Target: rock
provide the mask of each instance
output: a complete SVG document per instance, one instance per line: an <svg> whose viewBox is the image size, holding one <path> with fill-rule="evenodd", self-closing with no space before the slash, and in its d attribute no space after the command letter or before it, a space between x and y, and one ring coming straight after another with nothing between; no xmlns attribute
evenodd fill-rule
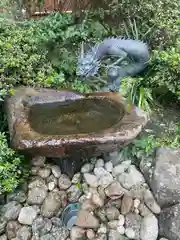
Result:
<svg viewBox="0 0 180 240"><path fill-rule="evenodd" d="M127 231L125 231L127 238L128 236L131 239L135 239L139 240L140 236L141 223L142 217L139 215L132 213L130 213L126 215L125 218L125 226L126 230L128 229L132 229L135 235L133 236L135 237L130 237L131 236L127 234Z"/></svg>
<svg viewBox="0 0 180 240"><path fill-rule="evenodd" d="M49 218L55 216L60 208L61 208L61 196L59 192L50 192L44 201L41 208L41 212L42 216Z"/></svg>
<svg viewBox="0 0 180 240"><path fill-rule="evenodd" d="M138 209L137 208L139 207L140 203L141 203L139 199L136 198L136 200L135 198L133 204L134 208Z"/></svg>
<svg viewBox="0 0 180 240"><path fill-rule="evenodd" d="M144 194L147 188L146 188L145 184L141 185L136 185L131 188L129 192L131 197L134 198L136 198L142 201L144 200Z"/></svg>
<svg viewBox="0 0 180 240"><path fill-rule="evenodd" d="M68 235L69 235L69 231L66 229L62 227L58 229L54 229L54 231L45 235L41 236L40 239L41 240L63 240L67 239Z"/></svg>
<svg viewBox="0 0 180 240"><path fill-rule="evenodd" d="M10 220L15 220L17 219L19 214L22 207L20 203L19 205L19 203L15 201L12 201L3 206L3 209L2 207L1 212L5 219L9 221Z"/></svg>
<svg viewBox="0 0 180 240"><path fill-rule="evenodd" d="M61 219L58 217L54 217L50 219L52 220L51 221L53 225L53 226L58 227L62 227L63 224Z"/></svg>
<svg viewBox="0 0 180 240"><path fill-rule="evenodd" d="M94 167L93 166L92 164L88 163L87 163L83 165L81 169L81 172L84 173L88 173L92 171Z"/></svg>
<svg viewBox="0 0 180 240"><path fill-rule="evenodd" d="M56 187L55 183L53 182L49 182L48 185L48 190L51 191Z"/></svg>
<svg viewBox="0 0 180 240"><path fill-rule="evenodd" d="M116 181L115 181L111 183L105 190L106 195L112 199L116 199L121 198L124 194L125 191L124 190L120 183Z"/></svg>
<svg viewBox="0 0 180 240"><path fill-rule="evenodd" d="M107 233L107 229L105 224L101 224L97 232L99 234L106 234Z"/></svg>
<svg viewBox="0 0 180 240"><path fill-rule="evenodd" d="M7 238L5 234L4 235L0 235L0 240L7 240Z"/></svg>
<svg viewBox="0 0 180 240"><path fill-rule="evenodd" d="M125 222L125 218L124 215L120 214L118 218L119 220L118 219L118 224L119 226L123 226Z"/></svg>
<svg viewBox="0 0 180 240"><path fill-rule="evenodd" d="M35 204L33 205L38 205L42 204L47 195L47 188L39 187L34 187L36 188L29 189L28 194L28 198L27 200L28 204L32 205Z"/></svg>
<svg viewBox="0 0 180 240"><path fill-rule="evenodd" d="M7 194L7 195L6 199L7 203L12 201L16 201L20 203L24 203L25 202L27 198L26 194L22 191L16 191L15 193L11 193Z"/></svg>
<svg viewBox="0 0 180 240"><path fill-rule="evenodd" d="M117 228L119 225L119 221L117 220L112 220L114 221L109 221L108 224L107 224L110 229L118 230L117 229Z"/></svg>
<svg viewBox="0 0 180 240"><path fill-rule="evenodd" d="M21 224L28 225L32 225L33 222L37 215L37 213L33 207L29 206L30 207L23 207L20 212L19 215L18 220Z"/></svg>
<svg viewBox="0 0 180 240"><path fill-rule="evenodd" d="M19 230L18 230L16 238L18 239L29 240L31 239L31 230L26 226L21 227Z"/></svg>
<svg viewBox="0 0 180 240"><path fill-rule="evenodd" d="M155 200L153 195L149 189L147 189L144 194L144 201L146 205L153 213L158 214L161 212L161 208L160 207L157 203L156 200Z"/></svg>
<svg viewBox="0 0 180 240"><path fill-rule="evenodd" d="M149 184L158 203L161 207L167 207L170 205L175 204L180 202L180 180L179 176L180 170L180 152L178 149L164 148L159 148L156 152L156 157L154 158L149 158L143 161L141 161L140 166L142 172L143 172L146 179Z"/></svg>
<svg viewBox="0 0 180 240"><path fill-rule="evenodd" d="M45 157L40 156L36 156L32 158L31 163L33 166L39 167L43 167L45 163L46 159Z"/></svg>
<svg viewBox="0 0 180 240"><path fill-rule="evenodd" d="M58 181L58 185L61 191L62 190L66 190L71 186L71 182L68 176L64 174L62 174L59 179Z"/></svg>
<svg viewBox="0 0 180 240"><path fill-rule="evenodd" d="M78 238L82 238L85 234L85 230L76 226L73 226L71 230L70 235L71 240L77 240Z"/></svg>
<svg viewBox="0 0 180 240"><path fill-rule="evenodd" d="M121 214L125 215L129 213L133 205L133 201L132 197L128 196L129 195L124 195L121 202Z"/></svg>
<svg viewBox="0 0 180 240"><path fill-rule="evenodd" d="M88 229L87 231L86 229L86 235L88 239L93 240L95 237L95 233L92 229Z"/></svg>
<svg viewBox="0 0 180 240"><path fill-rule="evenodd" d="M84 178L86 183L90 186L95 188L98 187L98 179L95 175L88 173L84 173Z"/></svg>
<svg viewBox="0 0 180 240"><path fill-rule="evenodd" d="M93 200L87 199L82 203L81 208L82 210L93 211L98 207L91 201Z"/></svg>
<svg viewBox="0 0 180 240"><path fill-rule="evenodd" d="M101 167L97 168L94 168L94 173L97 178L98 178L99 184L101 186L105 188L106 187L111 183L113 182L113 176L107 171L103 168Z"/></svg>
<svg viewBox="0 0 180 240"><path fill-rule="evenodd" d="M112 162L113 166L115 166L119 164L123 161L124 161L124 159L122 155L123 154L116 151L109 153L108 160Z"/></svg>
<svg viewBox="0 0 180 240"><path fill-rule="evenodd" d="M51 168L52 174L53 174L55 178L59 178L61 175L61 170L59 166L57 165L53 165Z"/></svg>
<svg viewBox="0 0 180 240"><path fill-rule="evenodd" d="M7 223L6 230L6 234L9 240L10 239L15 238L19 229L21 226L17 221L10 221Z"/></svg>
<svg viewBox="0 0 180 240"><path fill-rule="evenodd" d="M81 181L81 174L80 173L76 173L73 177L71 182L74 184L79 184Z"/></svg>
<svg viewBox="0 0 180 240"><path fill-rule="evenodd" d="M180 240L180 219L180 204L176 204L176 205L163 209L162 210L160 214L158 219L159 225L159 235L167 238L171 240Z"/></svg>
<svg viewBox="0 0 180 240"><path fill-rule="evenodd" d="M112 172L113 168L113 166L112 162L108 161L110 162L106 162L105 165L105 167L106 171L111 172Z"/></svg>
<svg viewBox="0 0 180 240"><path fill-rule="evenodd" d="M51 169L46 167L42 168L41 167L38 171L38 175L42 178L45 179L49 177L51 173Z"/></svg>
<svg viewBox="0 0 180 240"><path fill-rule="evenodd" d="M117 230L122 236L125 232L125 230L124 226L119 226L118 224Z"/></svg>
<svg viewBox="0 0 180 240"><path fill-rule="evenodd" d="M40 188L47 189L47 187L44 179L40 178L41 177L37 177L33 179L28 186L29 189Z"/></svg>
<svg viewBox="0 0 180 240"><path fill-rule="evenodd" d="M95 227L95 229L99 227L99 220L89 212L85 210L80 210L77 217L76 221L76 225L82 228L90 228L94 229Z"/></svg>
<svg viewBox="0 0 180 240"><path fill-rule="evenodd" d="M111 229L109 232L108 236L108 240L129 240L124 236L120 235L120 233L116 230Z"/></svg>
<svg viewBox="0 0 180 240"><path fill-rule="evenodd" d="M120 214L118 209L115 207L110 207L106 209L106 217L107 217L109 221L116 220L117 220Z"/></svg>
<svg viewBox="0 0 180 240"><path fill-rule="evenodd" d="M150 213L151 215L151 210L150 212L149 207L148 209L144 203L140 203L139 207L138 208L139 211L142 217L143 216L144 217L149 215Z"/></svg>
<svg viewBox="0 0 180 240"><path fill-rule="evenodd" d="M64 227L61 227L57 228L53 228L52 232L52 236L56 239L54 240L63 240L67 239L67 238L69 235L69 231Z"/></svg>
<svg viewBox="0 0 180 240"><path fill-rule="evenodd" d="M123 161L122 163L115 166L112 171L112 175L115 176L116 176L123 173L128 169L131 164L131 161L126 160L128 161Z"/></svg>
<svg viewBox="0 0 180 240"><path fill-rule="evenodd" d="M82 193L82 189L75 185L71 185L69 189L67 191L68 200L71 202L77 202L79 199Z"/></svg>
<svg viewBox="0 0 180 240"><path fill-rule="evenodd" d="M53 234L49 233L40 237L40 238L36 239L35 240L39 240L40 239L40 240L56 240L55 237L53 236ZM34 240L34 239L33 239Z"/></svg>
<svg viewBox="0 0 180 240"><path fill-rule="evenodd" d="M49 233L52 227L52 222L48 219L42 219L44 218L40 216L34 220L32 224L32 230L33 234L35 234L39 236L42 236L48 233L48 231Z"/></svg>
<svg viewBox="0 0 180 240"><path fill-rule="evenodd" d="M118 181L119 181L124 188L130 190L133 186L137 185L141 185L146 182L145 181L145 180L142 174L137 170L136 166L132 165L130 165L128 169L130 171L126 172L125 172L117 176Z"/></svg>
<svg viewBox="0 0 180 240"><path fill-rule="evenodd" d="M57 186L58 182L58 180L52 173L46 180L47 183L54 182L55 186Z"/></svg>
<svg viewBox="0 0 180 240"><path fill-rule="evenodd" d="M106 203L106 207L112 207L113 206L119 209L121 208L121 199L111 199Z"/></svg>
<svg viewBox="0 0 180 240"><path fill-rule="evenodd" d="M95 164L95 168L105 167L104 166L104 160L102 159L97 159L96 163Z"/></svg>
<svg viewBox="0 0 180 240"><path fill-rule="evenodd" d="M141 228L140 235L141 239L146 240L156 240L158 237L158 221L156 217L152 214L149 215L144 217L141 224Z"/></svg>
<svg viewBox="0 0 180 240"><path fill-rule="evenodd" d="M106 212L104 208L98 208L95 212L96 216L102 221L100 222L107 222L106 213Z"/></svg>
<svg viewBox="0 0 180 240"><path fill-rule="evenodd" d="M33 176L36 176L38 173L40 167L32 167L31 170L30 174Z"/></svg>
<svg viewBox="0 0 180 240"><path fill-rule="evenodd" d="M137 239L135 235L135 231L131 228L126 228L125 230L125 234L128 238L129 239ZM144 240L144 239L143 238L143 240Z"/></svg>
<svg viewBox="0 0 180 240"><path fill-rule="evenodd" d="M100 197L101 196L97 193L93 193L95 194L92 194L92 201L95 205L99 207L103 207L104 203L104 199Z"/></svg>

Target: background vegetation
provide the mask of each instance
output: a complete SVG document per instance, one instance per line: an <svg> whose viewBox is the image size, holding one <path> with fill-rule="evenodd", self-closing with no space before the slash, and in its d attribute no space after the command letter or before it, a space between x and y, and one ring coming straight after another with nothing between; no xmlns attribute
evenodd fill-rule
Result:
<svg viewBox="0 0 180 240"><path fill-rule="evenodd" d="M13 88L19 85L37 86L59 88L63 87L70 88L83 92L95 90L95 86L89 86L88 84L80 82L75 73L77 60L82 42L92 44L109 36L125 36L130 38L143 40L148 43L150 50L150 57L148 69L139 76L132 78L127 78L123 80L121 91L130 101L150 112L152 108L160 104L170 103L174 104L180 100L180 86L179 82L180 76L180 0L169 0L159 1L149 0L136 0L134 1L126 0L102 1L98 1L102 8L97 6L97 1L92 1L87 7L87 11L76 11L71 14L65 13L55 13L36 21L23 19L22 8L28 8L25 1L18 5L16 1L2 0L0 6L7 10L0 15L0 99L1 103L0 128L1 133L0 138L0 191L9 191L14 189L18 184L23 175L22 158L9 148L3 132L7 132L7 122L6 117L3 112L3 99L5 95L13 93ZM174 146L172 142L162 141L169 145Z"/></svg>

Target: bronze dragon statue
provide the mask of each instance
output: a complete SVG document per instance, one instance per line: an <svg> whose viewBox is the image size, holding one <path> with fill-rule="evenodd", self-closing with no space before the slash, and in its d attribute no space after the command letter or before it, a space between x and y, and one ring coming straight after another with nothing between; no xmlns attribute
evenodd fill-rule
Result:
<svg viewBox="0 0 180 240"><path fill-rule="evenodd" d="M125 39L118 37L116 38L109 38L105 39L101 42L92 47L84 56L79 57L78 61L78 65L76 71L77 75L83 77L81 78L85 80L90 77L97 75L103 59L107 57L117 57L117 61L112 64L107 66L108 85L103 89L106 91L119 91L120 85L120 81L123 77L136 75L142 71L147 65L148 60L149 56L148 46L144 43L142 41L129 39ZM126 59L130 59L130 63L125 66L119 66L120 63Z"/></svg>

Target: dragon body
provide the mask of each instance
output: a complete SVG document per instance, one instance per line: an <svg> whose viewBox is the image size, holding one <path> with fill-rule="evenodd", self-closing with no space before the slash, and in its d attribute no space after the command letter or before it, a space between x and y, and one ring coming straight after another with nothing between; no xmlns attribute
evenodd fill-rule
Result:
<svg viewBox="0 0 180 240"><path fill-rule="evenodd" d="M117 57L117 61L112 64L107 66L107 74L109 78L108 89L111 91L118 91L120 86L120 79L127 76L133 76L137 74L143 70L146 66L149 58L148 46L144 43L142 41L129 39L117 38L108 38L97 44L90 49L85 55L80 57L78 61L77 71L77 75L83 77L84 80L90 77L97 75L103 59L107 57ZM130 63L124 66L119 66L120 63L126 59L130 59Z"/></svg>

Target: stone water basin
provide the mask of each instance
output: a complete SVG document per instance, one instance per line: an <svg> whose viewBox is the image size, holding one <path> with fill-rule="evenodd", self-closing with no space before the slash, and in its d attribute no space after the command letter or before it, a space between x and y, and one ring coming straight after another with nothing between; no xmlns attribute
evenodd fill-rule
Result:
<svg viewBox="0 0 180 240"><path fill-rule="evenodd" d="M102 153L116 150L130 143L141 131L148 121L147 115L141 110L132 106L130 111L126 110L126 103L119 93L99 93L81 94L76 92L65 90L43 89L37 89L26 87L20 87L15 89L15 95L7 97L6 102L11 143L13 148L35 155L50 157L77 156L81 157L96 156Z"/></svg>

